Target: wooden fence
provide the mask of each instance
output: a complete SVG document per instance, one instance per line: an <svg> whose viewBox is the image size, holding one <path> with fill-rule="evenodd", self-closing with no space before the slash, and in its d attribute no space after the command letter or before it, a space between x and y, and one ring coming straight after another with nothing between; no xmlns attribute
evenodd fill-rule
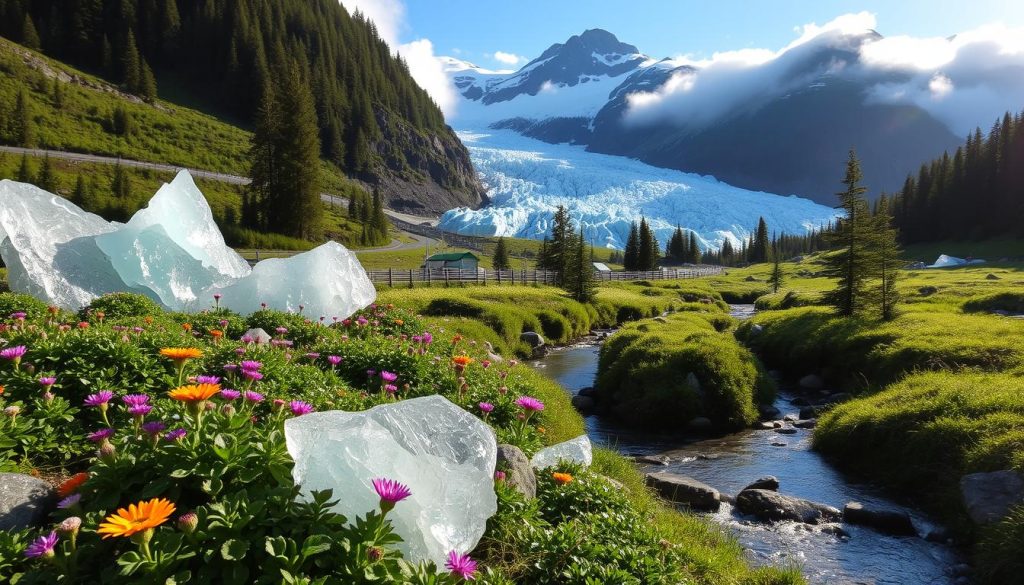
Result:
<svg viewBox="0 0 1024 585"><path fill-rule="evenodd" d="M368 270L367 274L372 282L389 286L413 286L417 283L428 285L437 284L477 284L481 285L496 284L554 284L556 280L556 273L552 271L538 270L510 270L500 271L488 270L430 269L406 269ZM617 271L594 271L595 281L601 282L618 281L687 279L719 274L723 269L713 266L696 266L696 267L635 272Z"/></svg>

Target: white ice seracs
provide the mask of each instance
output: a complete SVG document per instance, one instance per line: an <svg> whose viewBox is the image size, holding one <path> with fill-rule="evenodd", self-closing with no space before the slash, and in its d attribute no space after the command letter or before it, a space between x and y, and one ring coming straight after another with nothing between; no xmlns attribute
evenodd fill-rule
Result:
<svg viewBox="0 0 1024 585"><path fill-rule="evenodd" d="M0 254L8 268L10 289L32 295L66 309L78 310L102 294L121 291L142 293L172 310L201 310L212 306L214 292L223 293L222 306L249 313L265 302L269 308L296 311L305 304L305 314L314 319L323 316L345 317L373 302L376 291L356 258L342 246L332 242L291 258L263 261L252 272L245 260L226 245L206 201L187 171L180 171L171 183L163 185L145 208L137 212L127 224L111 223L84 211L67 200L28 184L0 180Z"/></svg>
<svg viewBox="0 0 1024 585"><path fill-rule="evenodd" d="M561 461L577 463L589 468L592 461L592 446L588 436L582 435L573 439L548 447L537 452L531 460L531 465L537 469L555 466Z"/></svg>
<svg viewBox="0 0 1024 585"><path fill-rule="evenodd" d="M351 521L378 507L379 499L371 485L374 478L392 479L408 486L413 494L387 514L403 541L399 548L413 561L430 560L442 566L449 551L467 552L473 549L484 532L487 520L498 510L493 483L497 452L495 435L488 425L443 397L435 395L381 405L362 412L329 411L309 414L286 420L285 427L287 448L294 461L293 476L305 497L312 491L332 489L338 502L334 508Z"/></svg>

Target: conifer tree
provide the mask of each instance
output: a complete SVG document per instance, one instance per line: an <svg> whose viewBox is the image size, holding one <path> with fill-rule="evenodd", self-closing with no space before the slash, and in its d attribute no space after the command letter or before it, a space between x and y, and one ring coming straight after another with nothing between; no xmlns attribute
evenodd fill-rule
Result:
<svg viewBox="0 0 1024 585"><path fill-rule="evenodd" d="M30 99L26 91L23 88L18 94L15 103L15 107L10 122L11 138L15 144L25 147L30 147L34 146L34 132L31 109Z"/></svg>
<svg viewBox="0 0 1024 585"><path fill-rule="evenodd" d="M879 200L878 211L873 219L873 242L875 261L875 275L879 280L875 295L881 318L887 321L896 317L896 307L900 300L896 285L900 275L899 269L901 264L900 257L902 253L898 240L898 230L893 227L891 214L888 199L884 196Z"/></svg>
<svg viewBox="0 0 1024 585"><path fill-rule="evenodd" d="M595 293L594 274L582 226L579 233L572 238L574 246L569 258L568 274L566 287L573 299L579 302L585 303L593 300Z"/></svg>
<svg viewBox="0 0 1024 585"><path fill-rule="evenodd" d="M40 188L51 193L56 193L57 189L57 184L53 169L52 163L48 154L45 155L36 178L35 184Z"/></svg>
<svg viewBox="0 0 1024 585"><path fill-rule="evenodd" d="M129 29L127 34L122 61L122 81L129 92L138 92L141 82L142 73L141 66L141 58L133 31Z"/></svg>
<svg viewBox="0 0 1024 585"><path fill-rule="evenodd" d="M572 240L574 236L571 219L567 207L559 206L554 214L551 235L550 239L547 244L543 261L542 269L554 271L557 273L556 282L559 286L565 286L565 274L569 256L572 251Z"/></svg>
<svg viewBox="0 0 1024 585"><path fill-rule="evenodd" d="M752 238L749 261L752 263L762 263L768 261L769 243L768 232L766 223L763 217L759 217L758 225Z"/></svg>
<svg viewBox="0 0 1024 585"><path fill-rule="evenodd" d="M41 41L35 26L28 12L25 12L24 21L22 29L22 39L21 44L30 49L36 50L37 51L41 49Z"/></svg>
<svg viewBox="0 0 1024 585"><path fill-rule="evenodd" d="M30 183L33 179L33 175L27 153L23 154L17 175L17 182Z"/></svg>
<svg viewBox="0 0 1024 585"><path fill-rule="evenodd" d="M769 285L772 287L774 293L778 293L784 282L784 275L781 264L782 253L777 247L773 249L772 257L773 267L768 280Z"/></svg>
<svg viewBox="0 0 1024 585"><path fill-rule="evenodd" d="M373 192L372 207L372 213L370 219L371 230L373 243L386 243L388 240L388 221L383 206L382 196L379 189L375 188Z"/></svg>
<svg viewBox="0 0 1024 585"><path fill-rule="evenodd" d="M644 217L642 216L639 228L639 245L637 258L638 270L645 271L656 269L659 256L659 247L653 232L650 228Z"/></svg>
<svg viewBox="0 0 1024 585"><path fill-rule="evenodd" d="M837 251L825 256L825 273L837 280L837 287L825 295L827 300L842 316L850 316L860 313L865 307L867 300L868 281L874 268L871 247L872 221L864 195L867 189L860 185L862 174L855 151L851 148L842 182L847 188L838 194L841 206L846 215L839 229L829 236L829 242Z"/></svg>
<svg viewBox="0 0 1024 585"><path fill-rule="evenodd" d="M631 226L629 235L624 250L623 263L625 271L636 271L640 270L639 256L640 248L640 242L639 229L635 221Z"/></svg>
<svg viewBox="0 0 1024 585"><path fill-rule="evenodd" d="M493 269L499 271L505 271L511 269L511 264L508 253L506 241L504 237L499 237L499 238L495 247L493 258Z"/></svg>
<svg viewBox="0 0 1024 585"><path fill-rule="evenodd" d="M113 176L110 187L111 192L114 198L123 202L130 197L131 190L130 179L122 166L118 163L115 167Z"/></svg>
<svg viewBox="0 0 1024 585"><path fill-rule="evenodd" d="M674 263L683 263L686 259L686 240L681 228L678 224L669 241L666 252L666 256L671 259Z"/></svg>
<svg viewBox="0 0 1024 585"><path fill-rule="evenodd" d="M701 264L701 251L695 233L691 231L690 234L688 247L689 255L688 263L696 264Z"/></svg>
<svg viewBox="0 0 1024 585"><path fill-rule="evenodd" d="M74 190L71 197L71 201L78 206L86 210L85 204L89 198L88 187L83 175L80 172L77 176Z"/></svg>
<svg viewBox="0 0 1024 585"><path fill-rule="evenodd" d="M142 61L139 87L137 91L138 95L148 102L153 102L157 97L157 83L152 70L147 62L144 60Z"/></svg>

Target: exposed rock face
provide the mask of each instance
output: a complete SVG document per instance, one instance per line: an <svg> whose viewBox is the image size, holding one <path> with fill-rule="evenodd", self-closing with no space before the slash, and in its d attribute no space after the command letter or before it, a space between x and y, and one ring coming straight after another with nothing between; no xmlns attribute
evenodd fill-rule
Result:
<svg viewBox="0 0 1024 585"><path fill-rule="evenodd" d="M806 500L780 494L774 491L762 489L750 489L742 491L737 497L736 502L737 509L742 513L752 515L763 521L794 521L813 524L836 521L841 518L841 512L836 508Z"/></svg>
<svg viewBox="0 0 1024 585"><path fill-rule="evenodd" d="M54 490L46 481L23 474L9 473L0 473L0 531L14 531L42 524L51 508L56 502L56 494Z"/></svg>
<svg viewBox="0 0 1024 585"><path fill-rule="evenodd" d="M688 476L664 472L646 474L646 482L648 486L652 487L664 498L675 503L685 504L695 509L717 511L720 506L720 495L718 490Z"/></svg>
<svg viewBox="0 0 1024 585"><path fill-rule="evenodd" d="M757 489L776 491L779 489L779 480L774 476L766 476L756 480L741 490L741 491Z"/></svg>
<svg viewBox="0 0 1024 585"><path fill-rule="evenodd" d="M963 476L960 481L961 494L968 514L975 523L981 525L997 521L1003 518L1012 506L1024 503L1024 475L1011 469L1001 471L976 473Z"/></svg>
<svg viewBox="0 0 1024 585"><path fill-rule="evenodd" d="M538 333L530 331L521 333L520 340L528 343L531 347L536 348L543 346L545 342L544 338Z"/></svg>
<svg viewBox="0 0 1024 585"><path fill-rule="evenodd" d="M917 534L910 517L906 512L900 511L869 508L858 502L850 502L845 505L843 512L843 518L847 523L867 526L887 534L903 536L916 536Z"/></svg>
<svg viewBox="0 0 1024 585"><path fill-rule="evenodd" d="M505 481L529 499L536 498L536 477L529 460L519 448L513 445L505 444L499 444L497 448L497 467L506 471Z"/></svg>

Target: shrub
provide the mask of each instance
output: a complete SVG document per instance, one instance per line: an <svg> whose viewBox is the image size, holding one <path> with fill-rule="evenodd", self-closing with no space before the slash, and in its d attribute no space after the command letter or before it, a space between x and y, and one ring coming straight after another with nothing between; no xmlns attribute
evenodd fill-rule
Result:
<svg viewBox="0 0 1024 585"><path fill-rule="evenodd" d="M99 312L103 313L105 319L116 319L126 317L139 317L162 314L162 309L160 305L149 297L138 293L118 292L106 294L96 299L86 307L79 312L79 319L88 320Z"/></svg>
<svg viewBox="0 0 1024 585"><path fill-rule="evenodd" d="M27 314L27 318L32 320L40 318L48 314L48 305L45 303L27 294L8 292L2 292L0 295L0 319L6 319L12 314L18 312L23 312Z"/></svg>

